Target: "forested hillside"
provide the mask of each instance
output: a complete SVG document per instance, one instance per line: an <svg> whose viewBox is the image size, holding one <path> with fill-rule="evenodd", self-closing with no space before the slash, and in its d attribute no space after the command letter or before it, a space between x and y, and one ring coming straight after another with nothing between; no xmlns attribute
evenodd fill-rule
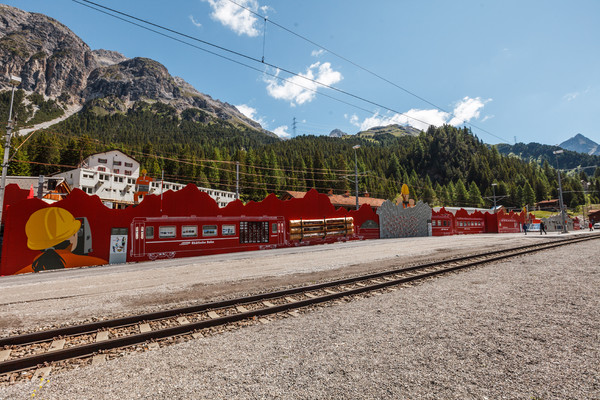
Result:
<svg viewBox="0 0 600 400"><path fill-rule="evenodd" d="M156 178L164 168L165 179L230 190L235 189L235 163L240 163L240 184L244 200L261 200L267 193L288 190L304 191L314 187L323 192L333 189L337 193L354 190L354 145L361 145L357 152L360 191L392 200L398 195L402 183L408 183L413 198L422 200L432 205L491 206L482 198L492 196L492 183L497 182L496 194L509 196L500 202L507 206L517 208L557 196L557 172L547 163L525 162L515 157L505 157L480 141L467 130L448 126L432 128L416 137L408 136L377 135L374 139L364 139L354 136L339 138L304 136L284 141L206 117L201 110L190 109L179 115L173 107L159 103L150 104L139 102L124 114L100 115L90 107L46 131L34 133L20 148L10 166L10 174L46 175L74 167L89 154L114 148L121 149L135 158ZM583 205L582 174L563 177L566 205ZM592 201L598 203L600 172L599 168L584 179L591 182ZM19 137L13 141L13 148L19 147L25 138Z"/></svg>
<svg viewBox="0 0 600 400"><path fill-rule="evenodd" d="M539 143L518 143L514 145L502 144L495 145L499 152L504 155L518 157L526 161L531 161L536 162L541 165L546 161L550 163L553 167L557 167L557 161L561 170L564 169L570 170L584 167L600 165L600 156L592 155L566 150L560 155L558 161L553 152L560 149L560 147L541 144ZM589 175L594 173L594 169L585 168Z"/></svg>
<svg viewBox="0 0 600 400"><path fill-rule="evenodd" d="M151 59L139 57L129 59L121 54L105 50L93 50L65 26L41 14L29 13L10 6L0 6L0 56L6 71L23 79L15 95L16 129L54 120L70 109L83 109L50 129L13 139L12 150L17 149L8 173L15 175L47 175L73 168L90 154L116 148L133 156L157 179L164 169L166 179L182 183L191 182L201 186L234 190L236 163L240 168L240 184L243 200L260 200L269 193L287 190L305 191L313 187L324 193L333 189L337 194L353 190L355 155L358 162L360 192L392 200L396 198L403 183L408 183L412 197L434 205L491 206L484 198L492 196L492 183L497 183L496 195L507 196L501 203L515 209L557 196L557 176L551 147L531 150L531 146L497 146L506 156L481 142L467 130L444 126L420 133L413 128L395 125L373 128L354 136L337 133L336 137L305 136L282 141L245 116L235 107L198 91L182 79L171 76L165 66ZM563 184L567 206L584 203L582 182L590 182L591 202L600 203L599 170L586 169L566 175ZM600 164L597 158L566 151L561 157L561 169ZM4 91L0 96L0 119L7 122L10 91ZM0 88L8 88L7 83L0 81Z"/></svg>

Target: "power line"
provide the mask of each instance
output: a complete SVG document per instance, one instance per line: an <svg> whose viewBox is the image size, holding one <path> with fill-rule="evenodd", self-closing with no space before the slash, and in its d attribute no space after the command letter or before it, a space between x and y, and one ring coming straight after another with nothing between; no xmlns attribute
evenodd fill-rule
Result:
<svg viewBox="0 0 600 400"><path fill-rule="evenodd" d="M321 45L302 35L297 33L282 25L277 23L270 19L241 4L240 4L233 0L228 0L228 1L249 12L265 20L265 23L268 22L301 39L343 60L360 69L397 88L418 99L451 116L456 118L456 115L452 112L448 111L413 92L378 74L368 69L332 50ZM492 133L471 123L466 124L473 127L498 139L508 142L509 141Z"/></svg>
<svg viewBox="0 0 600 400"><path fill-rule="evenodd" d="M71 0L74 2L94 10L141 28L165 37L197 49L232 62L258 72L264 75L267 75L281 81L289 83L314 93L331 99L370 114L374 114L372 111L367 109L318 91L287 79L266 71L253 67L249 65L225 56L192 44L158 31L125 19L89 5L88 4L84 4L77 0ZM328 86L298 74L279 68L280 70L313 82L325 87L329 87ZM221 47L207 42L205 42L200 39L194 39L212 46ZM258 62L258 60L248 56L242 55L242 57L246 57ZM407 116L408 117L427 124L426 122ZM260 61L263 64L270 66L270 65ZM332 87L329 88L340 91ZM99 5L101 7L108 8L103 6ZM235 54L238 53L231 51ZM187 36L189 35L181 34Z"/></svg>
<svg viewBox="0 0 600 400"><path fill-rule="evenodd" d="M239 165L243 167L265 170L269 170L283 172L323 175L336 172L345 173L351 172L350 169L318 168L313 168L301 170L294 169L278 168L266 167L254 164L239 163ZM194 159L187 159L168 157L160 155L148 153L131 149L128 149L127 152L141 155L148 157L154 157L164 159L170 161L195 162L204 162L228 164L235 166L238 161L232 160ZM107 148L106 144L97 139L79 137L76 139L83 139L88 142L95 142ZM74 136L70 136L59 132L47 132L70 139L76 138ZM37 145L37 146L50 149L63 148L57 145L55 146L49 146ZM172 153L163 153L172 156L176 155ZM225 170L229 172L234 170ZM202 165L196 165L202 167Z"/></svg>
<svg viewBox="0 0 600 400"><path fill-rule="evenodd" d="M153 32L199 49L260 72L296 85L320 95L324 95L333 99L368 112L371 114L376 114L371 111L335 98L305 87L294 82L279 77L275 74L271 74L248 65L202 48L193 45L181 40L130 21L83 3L89 3L101 8L167 31L221 50L276 69L318 85L338 92L345 95L403 116L415 121L428 125L432 124L365 98L307 77L303 75L245 54L212 43L180 32L163 26L105 6L93 2L89 0L71 0L74 2L87 7ZM504 139L497 137L502 140Z"/></svg>

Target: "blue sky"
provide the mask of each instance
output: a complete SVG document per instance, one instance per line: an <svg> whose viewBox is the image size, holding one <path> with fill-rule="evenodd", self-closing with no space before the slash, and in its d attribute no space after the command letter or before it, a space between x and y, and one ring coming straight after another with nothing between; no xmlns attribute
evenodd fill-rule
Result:
<svg viewBox="0 0 600 400"><path fill-rule="evenodd" d="M337 128L351 134L370 127L392 123L409 124L421 129L430 124L468 124L476 135L486 143L515 142L557 144L579 133L600 143L600 131L596 119L600 111L600 0L489 1L319 0L170 0L96 0L102 4L252 57L283 69L296 72L345 92L341 93L257 62L211 49L256 68L251 69L152 33L95 11L69 0L15 0L4 3L29 11L44 13L67 25L92 48L118 51L129 57L148 57L163 63L172 75L182 77L200 91L235 106L268 129L284 137L293 136L292 123L296 117L296 134L326 134ZM319 47L293 35L270 22L264 20L239 7L236 2L388 80L391 84Z"/></svg>

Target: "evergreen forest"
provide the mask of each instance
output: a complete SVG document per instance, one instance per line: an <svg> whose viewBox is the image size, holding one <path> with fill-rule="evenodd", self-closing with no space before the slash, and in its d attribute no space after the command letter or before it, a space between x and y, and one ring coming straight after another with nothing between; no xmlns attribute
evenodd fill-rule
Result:
<svg viewBox="0 0 600 400"><path fill-rule="evenodd" d="M385 134L364 138L353 136L334 138L322 136L300 136L286 141L210 116L199 109L189 109L179 113L172 107L164 104L138 102L125 113L100 113L91 106L49 129L13 138L12 149L18 149L9 166L9 175L47 175L74 168L90 154L118 148L135 158L156 180L164 170L165 180L231 191L235 191L237 165L242 200L261 200L269 193L280 194L284 191L306 191L312 187L325 193L331 190L337 194L354 193L355 159L357 164L360 195L366 192L372 197L396 200L403 182L409 186L411 197L435 206L491 207L493 195L504 196L498 203L512 209L520 209L558 196L557 170L547 161L500 154L497 147L484 144L469 129L450 126L432 127L416 136L395 136ZM584 193L588 194L588 202L600 203L600 168L561 173L565 204L571 208L585 204ZM22 93L16 101L15 111L21 115L32 111L33 106L53 117L60 114L55 105L40 98L30 99L24 106ZM8 120L7 99L0 111L3 119Z"/></svg>

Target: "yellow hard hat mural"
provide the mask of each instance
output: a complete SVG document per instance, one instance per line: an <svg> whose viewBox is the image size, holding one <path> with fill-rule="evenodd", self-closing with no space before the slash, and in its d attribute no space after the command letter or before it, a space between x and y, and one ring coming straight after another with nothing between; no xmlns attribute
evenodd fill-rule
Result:
<svg viewBox="0 0 600 400"><path fill-rule="evenodd" d="M32 263L16 273L21 273L84 266L106 264L106 260L96 257L74 253L78 243L78 234L83 222L74 217L69 211L59 207L48 207L36 211L30 216L25 225L25 231L27 238L27 247L33 250L40 250L41 254L35 257Z"/></svg>
<svg viewBox="0 0 600 400"><path fill-rule="evenodd" d="M39 210L32 214L26 224L25 229L27 236L27 246L33 250L41 250L49 248L62 242L74 235L80 228L81 222L75 219L71 213L64 209L56 207L50 207Z"/></svg>

